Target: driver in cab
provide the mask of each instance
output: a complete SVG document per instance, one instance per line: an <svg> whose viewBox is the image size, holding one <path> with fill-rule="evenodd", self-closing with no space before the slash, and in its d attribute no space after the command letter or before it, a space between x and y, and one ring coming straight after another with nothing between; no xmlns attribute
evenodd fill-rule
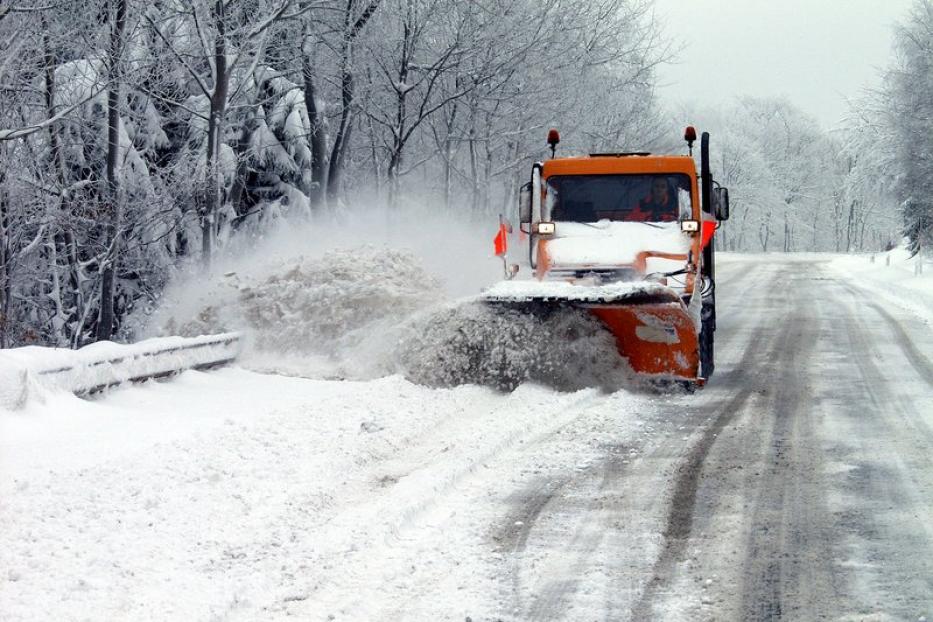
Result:
<svg viewBox="0 0 933 622"><path fill-rule="evenodd" d="M672 189L667 179L663 177L657 177L652 180L650 195L640 200L628 217L633 221L658 222L666 222L678 220L679 203L676 191Z"/></svg>

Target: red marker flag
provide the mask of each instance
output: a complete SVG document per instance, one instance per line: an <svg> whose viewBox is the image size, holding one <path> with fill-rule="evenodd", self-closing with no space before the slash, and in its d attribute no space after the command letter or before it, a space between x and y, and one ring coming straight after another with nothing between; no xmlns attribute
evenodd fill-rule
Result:
<svg viewBox="0 0 933 622"><path fill-rule="evenodd" d="M500 222L499 230L494 239L494 245L495 255L501 257L505 255L507 251L507 227L505 223Z"/></svg>
<svg viewBox="0 0 933 622"><path fill-rule="evenodd" d="M704 248L708 245L714 234L716 229L717 224L715 221L705 220L702 223L702 248Z"/></svg>

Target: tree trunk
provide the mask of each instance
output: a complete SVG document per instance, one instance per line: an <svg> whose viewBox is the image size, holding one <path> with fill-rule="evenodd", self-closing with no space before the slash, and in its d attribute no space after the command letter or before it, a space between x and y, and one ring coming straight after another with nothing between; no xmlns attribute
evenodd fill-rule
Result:
<svg viewBox="0 0 933 622"><path fill-rule="evenodd" d="M378 154L379 146L377 140L377 134L372 117L368 117L368 131L370 139L370 143L372 163L372 179L374 196L376 197L377 202L381 201L382 185L382 171Z"/></svg>
<svg viewBox="0 0 933 622"><path fill-rule="evenodd" d="M352 16L356 0L347 0L344 17L344 33L341 51L341 85L342 105L340 122L334 140L329 160L326 187L326 195L329 205L334 206L340 194L345 154L351 133L351 116L354 93L354 79L352 67L352 44L378 7L381 0L371 0L358 18L354 21Z"/></svg>
<svg viewBox="0 0 933 622"><path fill-rule="evenodd" d="M410 51L412 47L411 5L409 4L406 18L403 25L402 51L398 66L396 93L396 113L395 123L392 129L393 135L393 142L387 172L389 187L389 207L395 207L399 191L399 171L402 161L402 154L405 144L407 108L407 91L406 86L409 75Z"/></svg>
<svg viewBox="0 0 933 622"><path fill-rule="evenodd" d="M6 176L4 171L0 171L0 349L10 347L9 325L10 321L12 286L11 248L10 233L9 206L6 191ZM6 149L1 147L4 156Z"/></svg>
<svg viewBox="0 0 933 622"><path fill-rule="evenodd" d="M341 81L342 105L341 117L335 137L329 161L326 190L326 196L330 205L335 205L339 195L342 178L344 155L350 132L350 114L353 98L353 77L349 65L350 46L348 41L344 49L344 58Z"/></svg>
<svg viewBox="0 0 933 622"><path fill-rule="evenodd" d="M445 114L445 128L446 132L443 145L444 152L443 173L444 184L443 191L443 200L445 209L449 210L451 208L452 186L452 162L454 151L454 143L452 135L454 131L459 105L454 101L452 111L448 118Z"/></svg>
<svg viewBox="0 0 933 622"><path fill-rule="evenodd" d="M120 252L122 209L118 175L120 115L119 110L122 76L119 66L121 59L126 20L127 0L111 0L116 3L115 11L111 18L111 36L109 60L110 68L110 83L108 91L108 141L106 170L107 186L106 198L110 208L110 219L107 225L107 245L102 260L101 298L96 337L98 341L111 339L114 327L115 278Z"/></svg>
<svg viewBox="0 0 933 622"><path fill-rule="evenodd" d="M762 252L767 252L771 233L770 226L770 214L768 214L767 218L762 224L759 231L759 239L762 246Z"/></svg>
<svg viewBox="0 0 933 622"><path fill-rule="evenodd" d="M475 114L471 116L468 143L468 147L470 167L471 191L471 198L470 209L471 213L476 213L479 201L479 188L478 157L476 145Z"/></svg>
<svg viewBox="0 0 933 622"><path fill-rule="evenodd" d="M85 296L84 285L88 279L83 267L79 251L79 245L72 230L67 229L56 237L56 242L60 247L68 262L68 279L67 283L71 296L70 305L72 309L67 318L67 322L72 333L68 336L70 347L77 349L88 342L84 333L84 328L91 312L93 306Z"/></svg>
<svg viewBox="0 0 933 622"><path fill-rule="evenodd" d="M833 214L834 252L840 252L841 246L841 236L842 208L841 198L838 194L834 193L833 198Z"/></svg>
<svg viewBox="0 0 933 622"><path fill-rule="evenodd" d="M400 191L400 186L399 169L402 163L402 153L403 145L397 133L393 138L393 145L387 168L388 198L389 207L396 207ZM401 128L397 128L400 132L401 132Z"/></svg>
<svg viewBox="0 0 933 622"><path fill-rule="evenodd" d="M302 57L302 62L305 105L311 129L309 138L312 157L311 171L312 187L309 197L312 210L319 210L324 204L326 196L327 180L326 138L320 112L317 107L316 93L312 60L306 51Z"/></svg>
<svg viewBox="0 0 933 622"><path fill-rule="evenodd" d="M488 112L485 118L485 126L483 146L484 152L483 180L481 186L481 205L484 211L488 211L491 198L490 191L492 182L493 154L490 148L490 143L489 138L491 134L491 120Z"/></svg>
<svg viewBox="0 0 933 622"><path fill-rule="evenodd" d="M45 246L48 252L48 262L51 279L51 288L48 296L54 302L55 310L48 322L50 333L45 337L48 342L64 347L75 347L82 336L73 332L69 334L70 326L77 325L77 321L83 308L82 293L78 285L72 288L76 303L68 307L72 310L66 314L62 298L64 294L61 288L57 247L60 238L70 236L71 232L66 228L62 236L51 229L47 232L48 242ZM56 60L49 37L48 25L43 18L43 34L46 119L53 119L57 113L55 102L57 86L55 72ZM62 143L58 123L52 123L48 126L50 161L53 177L61 189L67 186L67 177ZM68 261L67 270L72 283L79 283L80 264L72 253L65 256ZM65 214L69 212L70 200L63 195L60 197L59 212Z"/></svg>
<svg viewBox="0 0 933 622"><path fill-rule="evenodd" d="M818 200L817 206L813 214L813 233L811 243L811 251L820 250L816 247L818 247L818 234L819 216L821 209L822 204Z"/></svg>
<svg viewBox="0 0 933 622"><path fill-rule="evenodd" d="M785 253L791 252L790 251L791 246L789 217L788 215L787 206L785 206L784 219L784 240L783 249Z"/></svg>
<svg viewBox="0 0 933 622"><path fill-rule="evenodd" d="M390 207L396 206L399 190L399 169L402 163L402 154L404 146L403 138L404 130L404 123L406 112L406 93L400 92L398 96L396 116L396 124L393 130L393 143L387 170L387 175L389 187L389 203Z"/></svg>
<svg viewBox="0 0 933 622"><path fill-rule="evenodd" d="M868 220L868 214L863 214L860 226L859 243L858 247L860 251L864 250L866 246L865 243L865 232Z"/></svg>
<svg viewBox="0 0 933 622"><path fill-rule="evenodd" d="M331 206L335 206L339 195L343 169L343 159L350 129L350 116L353 99L354 80L351 67L352 39L350 25L353 0L348 0L345 13L344 36L341 55L341 115L339 124L335 135L329 162L326 191L327 200Z"/></svg>
<svg viewBox="0 0 933 622"><path fill-rule="evenodd" d="M852 248L852 241L855 224L856 201L850 201L849 211L846 229L846 253L851 252Z"/></svg>
<svg viewBox="0 0 933 622"><path fill-rule="evenodd" d="M213 11L213 15L216 25L214 58L216 83L211 97L205 166L207 179L205 197L201 210L200 223L202 234L202 264L205 271L209 270L211 263L215 220L220 206L219 151L222 143L223 123L226 110L229 80L229 73L227 63L225 5L224 0L216 0Z"/></svg>
<svg viewBox="0 0 933 622"><path fill-rule="evenodd" d="M258 125L255 109L251 109L242 124L242 128L239 137L233 146L237 161L237 168L232 185L229 192L228 201L233 208L237 216L243 216L249 211L244 202L244 198L251 164L250 159L250 140Z"/></svg>

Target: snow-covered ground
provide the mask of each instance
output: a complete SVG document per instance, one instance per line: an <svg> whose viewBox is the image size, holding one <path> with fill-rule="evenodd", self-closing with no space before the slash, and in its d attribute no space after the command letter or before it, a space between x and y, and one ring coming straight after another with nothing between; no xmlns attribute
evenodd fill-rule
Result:
<svg viewBox="0 0 933 622"><path fill-rule="evenodd" d="M357 380L327 380L314 363L302 368L300 352L277 361L271 352L215 372L187 372L169 381L121 388L88 401L49 389L17 411L0 411L0 619L308 620L757 619L775 618L908 619L933 618L932 462L933 337L914 307L928 292L928 279L863 257L720 256L717 376L697 395L644 393L631 388L558 390L529 383L508 394L475 385L433 388L394 374ZM580 370L574 349L560 350L568 371ZM437 340L414 341L414 350L430 350ZM424 366L445 364L433 350Z"/></svg>
<svg viewBox="0 0 933 622"><path fill-rule="evenodd" d="M382 619L393 610L407 611L410 619L462 619L494 611L502 556L489 548L490 528L507 509L507 499L520 480L536 477L551 464L572 464L583 473L599 459L601 447L640 428L651 407L646 399L588 391L565 394L528 386L506 396L477 386L433 391L394 377L361 383L307 380L229 369L211 373L189 372L170 382L121 389L93 402L59 393L0 417L0 605L3 619L272 619L295 613L315 619ZM521 452L522 446L566 433L568 441L549 445L558 455ZM436 599L413 598L411 588L436 584ZM582 408L593 414L584 424L578 420Z"/></svg>
<svg viewBox="0 0 933 622"><path fill-rule="evenodd" d="M839 256L832 263L833 268L841 275L850 274L856 278L859 286L871 293L875 301L882 305L893 305L903 308L920 317L933 328L933 262L927 257L922 268L922 272L918 273L919 258L910 256L904 248L898 247L888 252L871 254L858 254Z"/></svg>

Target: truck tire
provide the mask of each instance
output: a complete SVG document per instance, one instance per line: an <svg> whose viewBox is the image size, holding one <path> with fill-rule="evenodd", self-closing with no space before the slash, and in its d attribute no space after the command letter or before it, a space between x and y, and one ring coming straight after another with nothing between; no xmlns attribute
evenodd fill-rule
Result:
<svg viewBox="0 0 933 622"><path fill-rule="evenodd" d="M702 309L701 322L701 331L699 337L700 371L700 376L705 379L709 379L715 370L714 355L715 310L714 304L704 304Z"/></svg>

